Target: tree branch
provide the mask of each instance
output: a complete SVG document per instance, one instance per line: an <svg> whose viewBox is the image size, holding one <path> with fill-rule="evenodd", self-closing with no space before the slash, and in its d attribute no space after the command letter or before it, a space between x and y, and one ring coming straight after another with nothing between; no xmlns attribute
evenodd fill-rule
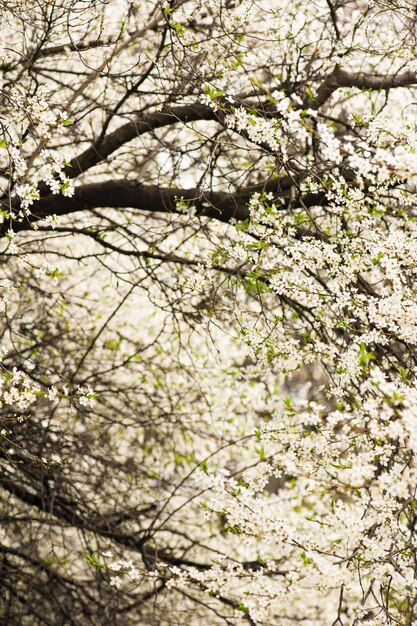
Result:
<svg viewBox="0 0 417 626"><path fill-rule="evenodd" d="M119 209L128 208L157 213L181 213L176 204L180 199L196 209L195 214L227 223L233 220L244 221L250 217L247 203L254 192L271 191L282 201L283 208L287 208L290 204L296 206L313 206L322 204L325 199L324 192L308 193L300 199L291 197L290 181L288 177L281 180L272 180L261 186L249 187L234 193L204 191L198 188L185 189L143 185L135 181L123 180L113 180L89 184L78 187L73 197L60 196L51 194L34 203L31 208L31 215L20 221L5 221L0 229L0 235L4 235L10 227L16 232L31 229L34 223L53 215L61 216L96 208L114 208Z"/></svg>
<svg viewBox="0 0 417 626"><path fill-rule="evenodd" d="M390 75L371 75L360 72L359 73L349 72L337 66L336 66L332 72L328 75L319 88L316 97L312 106L318 108L324 105L331 96L334 91L341 87L355 87L359 89L384 90L401 87L417 85L417 73L414 71L407 71Z"/></svg>
<svg viewBox="0 0 417 626"><path fill-rule="evenodd" d="M70 162L70 166L66 168L65 173L69 178L74 178L104 160L123 145L129 142L135 138L158 128L161 128L181 122L185 123L200 120L211 120L220 119L221 114L216 112L209 106L197 103L170 108L159 112L149 114L144 119L128 122L114 131L106 137L91 146L78 156L73 158Z"/></svg>

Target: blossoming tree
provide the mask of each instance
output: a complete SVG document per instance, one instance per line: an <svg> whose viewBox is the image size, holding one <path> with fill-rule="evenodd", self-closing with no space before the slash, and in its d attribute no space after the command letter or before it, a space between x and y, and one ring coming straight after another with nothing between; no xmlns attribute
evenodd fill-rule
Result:
<svg viewBox="0 0 417 626"><path fill-rule="evenodd" d="M0 115L1 258L0 515L0 622L9 625L275 625L338 626L417 625L417 359L416 62L416 4L408 0L179 0L134 2L130 0L3 0L1 4Z"/></svg>

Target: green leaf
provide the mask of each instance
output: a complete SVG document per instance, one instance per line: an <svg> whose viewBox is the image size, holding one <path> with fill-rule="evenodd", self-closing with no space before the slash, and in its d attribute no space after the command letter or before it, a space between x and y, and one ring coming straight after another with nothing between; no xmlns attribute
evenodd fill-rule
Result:
<svg viewBox="0 0 417 626"><path fill-rule="evenodd" d="M258 446L260 447L255 447L255 451L259 456L261 461L264 461L266 458L265 451L263 446Z"/></svg>
<svg viewBox="0 0 417 626"><path fill-rule="evenodd" d="M374 353L370 351L367 350L365 342L360 344L359 357L359 364L364 368L368 366L369 362L376 359L376 357Z"/></svg>
<svg viewBox="0 0 417 626"><path fill-rule="evenodd" d="M206 461L201 461L199 464L200 468L206 473L208 472L208 466Z"/></svg>
<svg viewBox="0 0 417 626"><path fill-rule="evenodd" d="M98 556L96 552L91 552L93 553L84 553L84 558L89 565L96 568L101 570L104 569L104 564L99 562L98 560Z"/></svg>
<svg viewBox="0 0 417 626"><path fill-rule="evenodd" d="M307 555L305 551L303 551L302 553L301 551L301 556L303 563L304 567L307 567L308 565L313 563L312 559L309 557Z"/></svg>

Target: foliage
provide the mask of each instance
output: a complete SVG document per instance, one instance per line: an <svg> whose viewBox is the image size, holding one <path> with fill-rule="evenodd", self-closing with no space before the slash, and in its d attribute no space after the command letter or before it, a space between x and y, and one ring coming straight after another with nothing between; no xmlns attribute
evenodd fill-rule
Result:
<svg viewBox="0 0 417 626"><path fill-rule="evenodd" d="M416 624L417 414L417 224L416 9L409 0L209 0L132 1L128 0L2 0L0 15L3 38L0 62L1 311L0 436L0 622L9 625L240 625L371 626Z"/></svg>

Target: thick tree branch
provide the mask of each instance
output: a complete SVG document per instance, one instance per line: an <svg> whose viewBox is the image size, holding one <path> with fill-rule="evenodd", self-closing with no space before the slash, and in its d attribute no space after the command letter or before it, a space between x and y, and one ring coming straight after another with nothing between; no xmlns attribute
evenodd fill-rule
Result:
<svg viewBox="0 0 417 626"><path fill-rule="evenodd" d="M10 227L16 232L31 229L33 224L37 221L53 215L61 216L96 208L113 208L120 209L127 208L156 213L181 213L177 206L179 199L196 209L196 214L227 223L232 220L243 221L249 218L248 201L255 191L272 191L283 203L283 208L293 205L313 206L321 204L325 199L325 193L309 193L298 200L291 196L290 181L286 177L282 182L273 180L263 186L249 187L234 193L204 191L198 188L183 189L179 188L167 188L156 186L145 186L135 181L121 180L114 180L90 184L78 187L73 197L67 197L50 194L32 205L32 214L21 221L4 222L0 230L0 234L5 234Z"/></svg>
<svg viewBox="0 0 417 626"><path fill-rule="evenodd" d="M225 119L228 112L233 113L233 108L225 100L223 104L226 109L216 111L211 107L199 102L180 106L167 108L159 112L150 113L141 119L131 121L121 126L110 134L99 139L83 152L71 160L69 166L65 168L65 174L70 178L75 178L92 167L104 161L122 146L136 138L152 131L179 123L188 123L196 121L216 121L225 126ZM255 142L259 147L268 152L272 152L268 143ZM242 130L238 133L253 143L246 131ZM240 102L241 106L250 108L250 103Z"/></svg>
<svg viewBox="0 0 417 626"><path fill-rule="evenodd" d="M324 105L331 96L333 92L342 87L355 87L359 89L384 90L401 87L405 87L417 85L417 73L414 71L407 71L390 75L371 75L364 73L349 72L337 66L336 66L319 87L316 98L313 104L313 108L318 108Z"/></svg>
<svg viewBox="0 0 417 626"><path fill-rule="evenodd" d="M104 138L99 142L94 144L72 160L71 159L70 166L66 168L65 172L68 177L74 178L99 163L103 161L123 145L142 135L158 128L162 128L168 126L181 122L185 123L200 120L211 120L220 119L221 114L216 112L210 107L203 104L198 103L175 107L158 112L149 114L143 119L129 122L120 127Z"/></svg>

